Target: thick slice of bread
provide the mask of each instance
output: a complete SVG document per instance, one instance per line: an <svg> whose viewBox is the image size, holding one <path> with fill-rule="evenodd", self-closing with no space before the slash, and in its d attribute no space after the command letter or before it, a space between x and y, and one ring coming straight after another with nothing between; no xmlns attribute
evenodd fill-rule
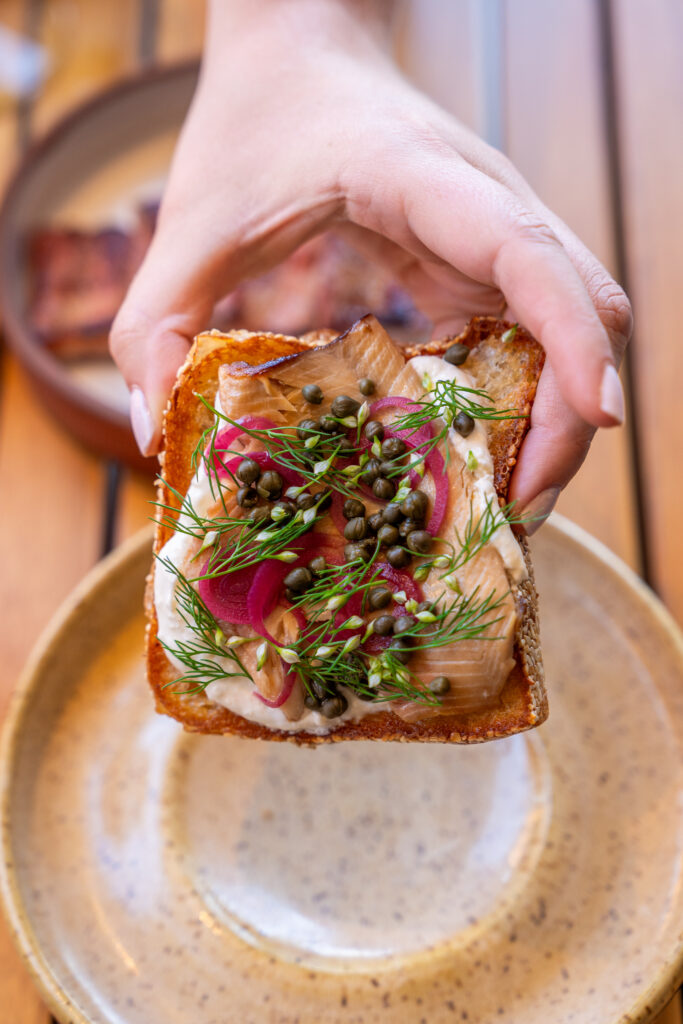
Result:
<svg viewBox="0 0 683 1024"><path fill-rule="evenodd" d="M518 611L514 667L503 688L498 707L475 713L439 716L420 722L408 722L387 710L344 723L325 735L276 731L246 719L209 700L203 693L182 693L173 685L178 675L157 638L157 621L153 597L154 564L149 578L146 597L148 679L155 696L158 711L175 717L187 730L208 733L233 733L248 737L308 744L356 739L473 743L502 737L539 725L548 715L540 647L537 599L526 539L519 536L529 571L528 579L513 589ZM231 334L205 333L197 338L179 375L166 410L158 501L166 506L179 507L174 491L185 495L193 476L192 454L203 431L212 424L212 416L199 397L214 401L220 365L240 362L257 367L332 341L332 332L322 331L299 338L236 331ZM542 348L526 331L503 320L478 316L458 337L406 348L406 355L441 354L456 340L471 348L467 368L500 408L515 408L530 413L544 359ZM493 459L495 488L502 503L507 500L508 482L529 423L528 418L493 421L489 424L489 445ZM154 550L159 553L173 531L158 518ZM371 316L358 323L371 331L376 322Z"/></svg>

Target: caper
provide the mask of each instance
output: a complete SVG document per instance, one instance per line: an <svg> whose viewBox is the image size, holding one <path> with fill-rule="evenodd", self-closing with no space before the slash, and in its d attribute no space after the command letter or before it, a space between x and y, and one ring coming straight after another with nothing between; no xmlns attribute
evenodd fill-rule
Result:
<svg viewBox="0 0 683 1024"><path fill-rule="evenodd" d="M371 442L377 439L382 440L384 436L384 426L380 421L370 420L365 424L364 431L365 437Z"/></svg>
<svg viewBox="0 0 683 1024"><path fill-rule="evenodd" d="M464 344L456 342L449 347L444 354L444 360L453 365L459 366L465 362L470 352L469 348Z"/></svg>
<svg viewBox="0 0 683 1024"><path fill-rule="evenodd" d="M367 523L368 531L377 534L384 522L382 512L376 512L367 518Z"/></svg>
<svg viewBox="0 0 683 1024"><path fill-rule="evenodd" d="M348 498L343 505L343 514L345 518L349 520L358 517L364 516L366 511L365 505L360 501L354 498Z"/></svg>
<svg viewBox="0 0 683 1024"><path fill-rule="evenodd" d="M390 459L397 458L403 455L406 451L407 447L404 441L398 437L392 437L383 441L381 447L381 453L383 458Z"/></svg>
<svg viewBox="0 0 683 1024"><path fill-rule="evenodd" d="M416 520L421 520L425 517L429 503L427 495L423 491L415 490L406 497L401 504L401 510L406 516Z"/></svg>
<svg viewBox="0 0 683 1024"><path fill-rule="evenodd" d="M366 464L362 472L359 476L359 480L366 485L372 485L379 475L380 469L380 463L378 459L374 458L370 458Z"/></svg>
<svg viewBox="0 0 683 1024"><path fill-rule="evenodd" d="M249 486L243 486L238 489L236 496L237 504L243 508L253 508L258 502L259 497L257 491L253 488Z"/></svg>
<svg viewBox="0 0 683 1024"><path fill-rule="evenodd" d="M366 535L366 521L364 516L356 516L348 521L344 530L344 536L347 541L361 541Z"/></svg>
<svg viewBox="0 0 683 1024"><path fill-rule="evenodd" d="M375 391L375 382L371 378L365 377L358 382L359 391L365 396L372 395Z"/></svg>
<svg viewBox="0 0 683 1024"><path fill-rule="evenodd" d="M409 549L418 553L423 554L427 553L431 547L432 539L432 535L428 532L424 530L414 530L407 535L407 545Z"/></svg>
<svg viewBox="0 0 683 1024"><path fill-rule="evenodd" d="M401 466L392 460L382 460L380 463L380 474L386 477L390 477L397 472L401 470Z"/></svg>
<svg viewBox="0 0 683 1024"><path fill-rule="evenodd" d="M321 404L323 397L323 393L318 384L307 384L302 389L302 395L306 402L310 404Z"/></svg>
<svg viewBox="0 0 683 1024"><path fill-rule="evenodd" d="M404 633L414 627L415 621L413 617L409 615L403 615L396 618L394 628L394 633L399 634Z"/></svg>
<svg viewBox="0 0 683 1024"><path fill-rule="evenodd" d="M425 611L434 613L435 607L435 603L428 600L426 600L419 603L417 609L418 612L423 612Z"/></svg>
<svg viewBox="0 0 683 1024"><path fill-rule="evenodd" d="M407 518L400 523L398 527L399 534L401 538L406 539L408 535L414 531L421 529L422 524L418 521L411 518Z"/></svg>
<svg viewBox="0 0 683 1024"><path fill-rule="evenodd" d="M399 531L395 526L388 524L384 524L377 533L377 538L380 543L387 546L395 545L399 539Z"/></svg>
<svg viewBox="0 0 683 1024"><path fill-rule="evenodd" d="M361 700L368 702L376 700L376 694L372 692L356 692L356 696Z"/></svg>
<svg viewBox="0 0 683 1024"><path fill-rule="evenodd" d="M257 484L257 492L263 498L271 500L277 499L281 495L283 484L283 479L277 471L269 470L262 474Z"/></svg>
<svg viewBox="0 0 683 1024"><path fill-rule="evenodd" d="M296 592L289 588L285 588L285 595L286 599L292 603L298 600L300 594Z"/></svg>
<svg viewBox="0 0 683 1024"><path fill-rule="evenodd" d="M351 397L346 395L336 396L331 405L331 411L333 416L340 418L355 415L361 404Z"/></svg>
<svg viewBox="0 0 683 1024"><path fill-rule="evenodd" d="M245 484L251 484L258 479L261 471L259 464L254 460L247 458L240 463L236 471L237 477Z"/></svg>
<svg viewBox="0 0 683 1024"><path fill-rule="evenodd" d="M360 559L365 562L369 561L371 557L371 553L363 542L355 542L345 545L344 552L344 556L347 562L352 562Z"/></svg>
<svg viewBox="0 0 683 1024"><path fill-rule="evenodd" d="M345 429L344 425L339 423L333 416L326 414L321 417L318 422L318 428L324 432L330 434L343 433Z"/></svg>
<svg viewBox="0 0 683 1024"><path fill-rule="evenodd" d="M383 586L379 586L371 589L368 595L368 604L372 610L379 610L385 607L391 602L392 594L388 588Z"/></svg>
<svg viewBox="0 0 683 1024"><path fill-rule="evenodd" d="M270 518L270 509L265 506L260 506L252 509L249 514L249 518L254 524L259 524Z"/></svg>
<svg viewBox="0 0 683 1024"><path fill-rule="evenodd" d="M392 615L385 614L378 617L374 620L373 632L380 636L387 636L392 634L394 629L395 619Z"/></svg>
<svg viewBox="0 0 683 1024"><path fill-rule="evenodd" d="M320 711L325 718L332 719L338 717L344 713L348 706L346 698L340 692L336 696L330 697L323 701L321 706Z"/></svg>
<svg viewBox="0 0 683 1024"><path fill-rule="evenodd" d="M311 710L319 710L320 706L320 703L317 698L306 690L304 696L303 700L305 707Z"/></svg>
<svg viewBox="0 0 683 1024"><path fill-rule="evenodd" d="M328 509L331 504L332 499L332 495L331 491L325 491L321 490L314 493L313 496L318 507L321 511Z"/></svg>
<svg viewBox="0 0 683 1024"><path fill-rule="evenodd" d="M303 492L296 497L296 504L299 509L306 510L314 506L315 504L315 498L310 492Z"/></svg>
<svg viewBox="0 0 683 1024"><path fill-rule="evenodd" d="M349 454L355 452L356 448L352 441L345 437L340 437L337 443L339 450L340 454Z"/></svg>
<svg viewBox="0 0 683 1024"><path fill-rule="evenodd" d="M299 422L296 433L298 438L304 441L311 437L314 433L318 431L318 423L311 419L304 419Z"/></svg>
<svg viewBox="0 0 683 1024"><path fill-rule="evenodd" d="M381 476L378 476L373 483L372 488L373 492L377 498L384 500L389 500L396 494L396 484L391 480Z"/></svg>
<svg viewBox="0 0 683 1024"><path fill-rule="evenodd" d="M403 515L400 504L390 503L382 510L382 515L384 522L393 525L397 524L403 519Z"/></svg>
<svg viewBox="0 0 683 1024"><path fill-rule="evenodd" d="M296 512L296 508L295 504L287 499L282 499L275 502L274 503L271 508L271 518L278 522L291 518Z"/></svg>
<svg viewBox="0 0 683 1024"><path fill-rule="evenodd" d="M309 569L304 567L299 567L292 570L284 579L284 585L293 592L299 593L304 591L310 587L313 581L313 576Z"/></svg>
<svg viewBox="0 0 683 1024"><path fill-rule="evenodd" d="M388 649L393 656L397 660L405 665L409 661L412 652L406 644L406 638L400 640L392 641Z"/></svg>
<svg viewBox="0 0 683 1024"><path fill-rule="evenodd" d="M466 437L472 433L475 425L473 418L461 409L457 414L453 422L453 425L455 429L461 436Z"/></svg>
<svg viewBox="0 0 683 1024"><path fill-rule="evenodd" d="M387 560L392 567L397 568L405 567L411 560L411 555L400 546L393 546L387 552Z"/></svg>
<svg viewBox="0 0 683 1024"><path fill-rule="evenodd" d="M317 556L308 563L308 569L312 572L314 576L319 576L326 570L327 564L323 556Z"/></svg>
<svg viewBox="0 0 683 1024"><path fill-rule="evenodd" d="M309 679L308 685L312 693L319 703L321 703L330 696L336 696L336 687L331 685L325 686L315 679Z"/></svg>
<svg viewBox="0 0 683 1024"><path fill-rule="evenodd" d="M428 685L429 690L435 695L440 696L447 694L450 690L451 685L449 679L444 676L437 676Z"/></svg>

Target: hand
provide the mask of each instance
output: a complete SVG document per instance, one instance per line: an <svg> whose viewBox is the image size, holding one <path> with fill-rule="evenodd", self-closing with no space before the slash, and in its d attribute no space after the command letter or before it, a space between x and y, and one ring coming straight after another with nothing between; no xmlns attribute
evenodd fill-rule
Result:
<svg viewBox="0 0 683 1024"><path fill-rule="evenodd" d="M229 4L216 1L211 9L204 63L197 91L177 146L152 245L113 326L110 348L132 391L131 415L137 441L145 454L158 450L162 409L193 336L210 325L212 306L241 280L272 267L311 236L332 225L373 258L387 264L433 322L435 336L455 331L475 313L505 314L526 326L545 348L547 357L527 436L513 477L511 495L526 512L547 516L559 492L582 463L596 427L619 424L624 416L623 396L616 369L632 328L629 301L599 262L539 199L509 161L412 87L397 71L383 45L380 6L356 0L234 0Z"/></svg>

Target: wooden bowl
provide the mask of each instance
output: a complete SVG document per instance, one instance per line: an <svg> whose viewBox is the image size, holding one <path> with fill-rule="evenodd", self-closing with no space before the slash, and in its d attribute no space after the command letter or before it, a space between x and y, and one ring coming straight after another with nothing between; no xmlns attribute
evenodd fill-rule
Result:
<svg viewBox="0 0 683 1024"><path fill-rule="evenodd" d="M156 466L141 457L129 428L126 387L113 364L105 359L80 376L45 347L31 326L28 316L29 268L27 258L27 240L33 230L55 224L82 227L107 226L139 198L160 195L175 141L196 85L198 66L195 61L152 69L123 80L74 110L29 149L10 183L0 214L0 306L7 341L30 377L39 399L69 431L93 451L149 471Z"/></svg>

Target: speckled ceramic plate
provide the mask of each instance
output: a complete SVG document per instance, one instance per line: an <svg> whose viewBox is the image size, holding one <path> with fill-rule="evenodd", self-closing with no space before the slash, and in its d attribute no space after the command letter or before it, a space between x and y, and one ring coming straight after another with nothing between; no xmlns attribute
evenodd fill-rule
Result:
<svg viewBox="0 0 683 1024"><path fill-rule="evenodd" d="M612 1024L647 1020L668 999L681 975L683 821L683 651L674 626L656 601L616 559L571 525L557 519L534 540L551 708L550 721L537 732L477 748L342 743L312 751L278 744L186 735L174 721L155 716L143 677L141 597L150 544L146 535L119 550L91 574L55 619L26 670L6 728L2 754L4 903L19 945L52 1010L61 1021L118 1024L279 1024L490 1022Z"/></svg>

